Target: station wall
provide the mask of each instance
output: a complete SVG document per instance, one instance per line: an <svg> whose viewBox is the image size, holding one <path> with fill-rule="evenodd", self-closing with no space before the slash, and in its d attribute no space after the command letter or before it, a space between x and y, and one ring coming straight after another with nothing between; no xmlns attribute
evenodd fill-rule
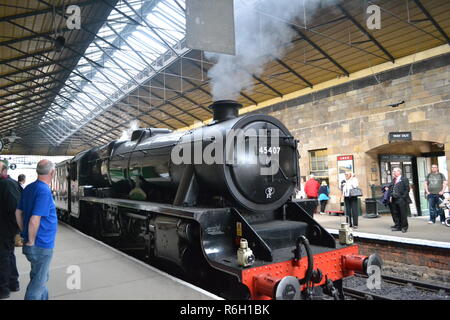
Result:
<svg viewBox="0 0 450 320"><path fill-rule="evenodd" d="M370 184L381 185L378 155L382 152L419 155L432 152L435 146L443 147L447 162L447 168L450 168L450 54L444 54L430 59L407 65L296 98L269 106L253 112L269 114L278 118L286 125L300 142L300 167L304 177L311 171L309 151L320 149L327 149L328 171L331 193L329 208L338 210L341 193L338 188L338 178L337 157L341 155L353 155L355 170L364 194L363 199L371 196ZM389 132L410 132L412 141L390 143L388 138ZM396 107L388 106L403 102Z"/></svg>

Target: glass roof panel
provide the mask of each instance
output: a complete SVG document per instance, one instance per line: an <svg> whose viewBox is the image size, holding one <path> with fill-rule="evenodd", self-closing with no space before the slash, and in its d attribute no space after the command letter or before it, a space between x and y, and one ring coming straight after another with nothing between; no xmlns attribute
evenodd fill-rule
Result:
<svg viewBox="0 0 450 320"><path fill-rule="evenodd" d="M109 16L106 23L102 26L97 34L121 50L114 48L101 39L97 38L92 42L68 79L64 91L65 98L58 96L41 122L41 128L53 137L56 146L76 132L80 127L93 119L133 90L146 79L139 75L162 55L175 49L171 48L185 37L185 20L184 11L171 0L120 0ZM49 130L49 126L59 122L73 128L61 131L55 130ZM184 0L177 0L178 4L184 8Z"/></svg>

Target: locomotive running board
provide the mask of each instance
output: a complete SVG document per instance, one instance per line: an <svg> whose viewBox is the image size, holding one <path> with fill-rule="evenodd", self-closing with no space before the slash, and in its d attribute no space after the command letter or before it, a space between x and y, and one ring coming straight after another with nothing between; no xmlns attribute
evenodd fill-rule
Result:
<svg viewBox="0 0 450 320"><path fill-rule="evenodd" d="M210 212L224 210L224 208L217 209L213 208L182 207L173 205L153 202L135 200L131 200L116 198L102 198L92 197L86 196L88 197L80 197L80 201L117 206L134 210L141 211L158 213L165 214L182 218L195 219L195 215L207 212Z"/></svg>

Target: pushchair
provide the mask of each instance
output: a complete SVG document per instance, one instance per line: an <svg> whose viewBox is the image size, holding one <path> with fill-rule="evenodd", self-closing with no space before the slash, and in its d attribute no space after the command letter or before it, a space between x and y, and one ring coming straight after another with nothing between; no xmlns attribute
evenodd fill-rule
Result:
<svg viewBox="0 0 450 320"><path fill-rule="evenodd" d="M440 202L439 207L443 210L444 210L445 219L444 221L446 226L449 227L450 227L450 192L445 192L443 195L443 197L440 197Z"/></svg>

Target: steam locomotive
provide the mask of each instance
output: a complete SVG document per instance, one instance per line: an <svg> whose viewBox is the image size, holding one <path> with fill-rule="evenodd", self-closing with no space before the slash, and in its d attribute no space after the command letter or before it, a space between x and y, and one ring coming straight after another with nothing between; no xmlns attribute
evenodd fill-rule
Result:
<svg viewBox="0 0 450 320"><path fill-rule="evenodd" d="M286 127L277 119L268 115L250 114L238 116L239 103L224 100L212 103L213 120L209 125L183 132L173 132L167 129L153 128L135 130L128 141L117 141L79 153L72 159L59 163L52 185L59 218L88 234L107 242L138 248L144 251L151 262L159 261L168 266L174 266L195 283L214 288L216 292L226 298L247 299L307 299L312 297L313 288L318 288L337 299L343 298L342 279L357 272L366 272L371 265L382 265L377 255L360 256L356 245L341 245L320 225L312 217L313 203L309 200L294 200L292 196L298 184L299 172L297 142ZM226 162L195 158L199 155L209 154L215 159L225 153Z"/></svg>

